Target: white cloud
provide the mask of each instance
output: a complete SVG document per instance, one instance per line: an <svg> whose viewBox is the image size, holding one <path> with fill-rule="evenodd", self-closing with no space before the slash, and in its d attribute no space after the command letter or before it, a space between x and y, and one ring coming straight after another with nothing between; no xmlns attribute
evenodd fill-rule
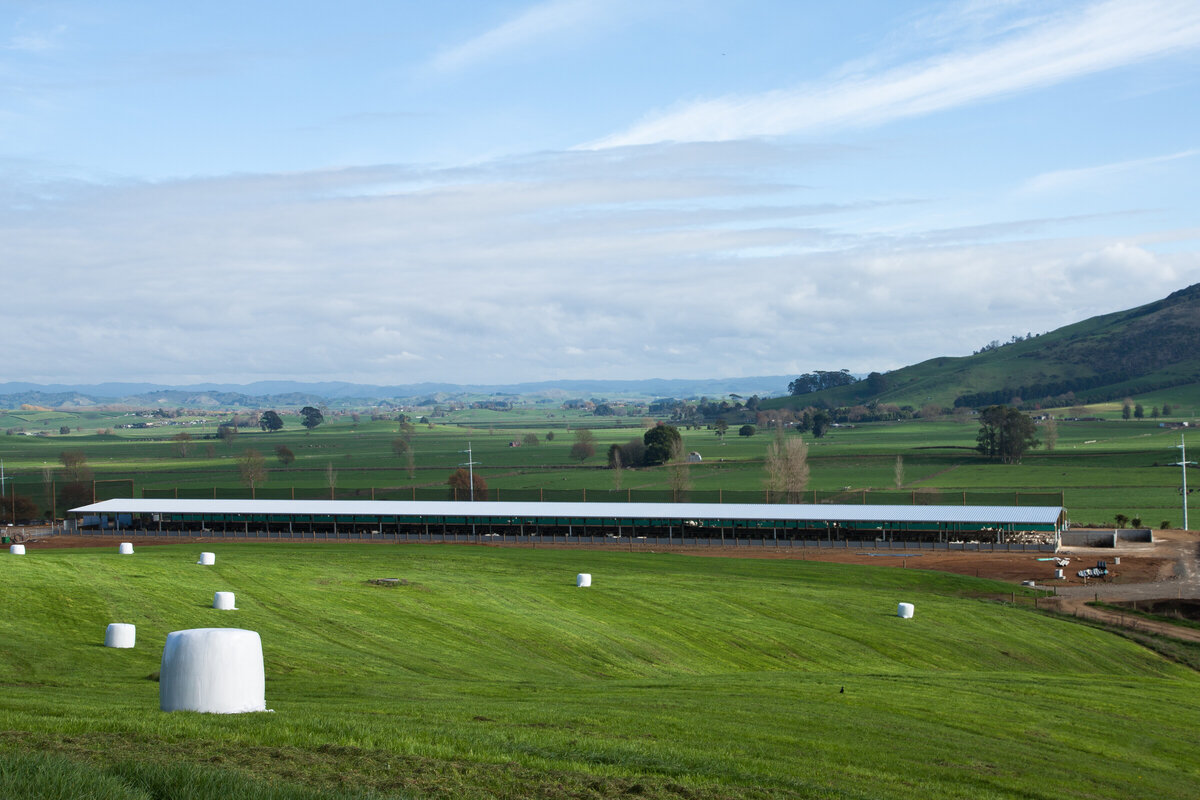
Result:
<svg viewBox="0 0 1200 800"><path fill-rule="evenodd" d="M437 71L446 72L461 70L533 45L542 40L584 27L611 13L616 4L602 0L547 0L529 8L518 16L474 38L443 51L433 58L430 66Z"/></svg>
<svg viewBox="0 0 1200 800"><path fill-rule="evenodd" d="M1061 170L1043 173L1032 178L1025 183L1021 190L1028 192L1040 192L1055 191L1077 187L1116 175L1144 170L1147 167L1200 155L1200 149L1190 149L1165 155L1124 161L1082 168Z"/></svg>
<svg viewBox="0 0 1200 800"><path fill-rule="evenodd" d="M994 42L953 51L936 57L870 74L842 75L822 83L749 95L733 95L686 104L650 117L628 129L585 146L593 149L670 141L720 141L880 124L892 120L922 115L1032 89L1200 47L1200 5L1192 0L1110 0L1032 20L1028 25L1010 24L1011 33Z"/></svg>
<svg viewBox="0 0 1200 800"><path fill-rule="evenodd" d="M557 378L680 377L776 373L817 368L886 369L935 355L964 353L992 339L1059 326L1107 301L1131 307L1200 279L1200 260L1194 252L1161 254L1148 241L1119 236L1056 240L1053 221L1022 221L998 243L990 230L922 231L884 235L846 217L869 213L871 207L800 202L808 191L721 174L711 163L723 151L734 161L767 156L758 142L746 154L740 144L697 146L691 170L677 151L657 163L646 151L552 154L442 171L395 166L114 186L65 184L32 199L15 196L0 225L7 295L22 298L0 317L0 340L23 342L8 355L6 375L40 381L334 379L386 384L421 381L500 382ZM782 176L804 165L806 154L776 147L773 162ZM729 205L739 210L731 216L712 212Z"/></svg>

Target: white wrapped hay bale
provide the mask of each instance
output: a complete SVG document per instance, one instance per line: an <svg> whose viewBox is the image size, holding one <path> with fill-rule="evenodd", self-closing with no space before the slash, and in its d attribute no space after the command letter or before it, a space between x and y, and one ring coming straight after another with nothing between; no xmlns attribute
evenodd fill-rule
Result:
<svg viewBox="0 0 1200 800"><path fill-rule="evenodd" d="M912 603L902 602L898 604L897 614L900 618L907 619L911 619L914 615L914 606Z"/></svg>
<svg viewBox="0 0 1200 800"><path fill-rule="evenodd" d="M235 596L233 592L218 591L214 593L213 608L220 610L237 610L235 606Z"/></svg>
<svg viewBox="0 0 1200 800"><path fill-rule="evenodd" d="M215 565L215 554L211 552L201 552L199 561L196 563L202 565Z"/></svg>
<svg viewBox="0 0 1200 800"><path fill-rule="evenodd" d="M591 585L592 577L590 573L578 573L576 580L577 587L590 587Z"/></svg>
<svg viewBox="0 0 1200 800"><path fill-rule="evenodd" d="M125 555L126 554L134 554L133 545L131 542L122 542L119 546L119 554Z"/></svg>
<svg viewBox="0 0 1200 800"><path fill-rule="evenodd" d="M164 646L160 671L160 710L165 711L181 710L225 714L265 711L265 676L261 640L258 632L231 628L204 628L169 632Z"/></svg>
<svg viewBox="0 0 1200 800"><path fill-rule="evenodd" d="M26 555L26 549L24 544L12 544L10 547L10 554L15 555Z"/></svg>
<svg viewBox="0 0 1200 800"><path fill-rule="evenodd" d="M112 623L107 626L105 637L105 647L116 648L134 648L136 639L136 625L125 623Z"/></svg>

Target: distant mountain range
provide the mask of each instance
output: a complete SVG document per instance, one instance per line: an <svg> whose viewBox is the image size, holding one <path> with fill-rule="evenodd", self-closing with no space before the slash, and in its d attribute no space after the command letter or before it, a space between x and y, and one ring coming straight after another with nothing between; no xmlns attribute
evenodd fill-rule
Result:
<svg viewBox="0 0 1200 800"><path fill-rule="evenodd" d="M731 394L769 396L785 394L792 375L717 379L569 380L494 385L464 385L445 383L426 383L384 386L337 382L260 381L242 385L211 383L178 386L144 383L61 384L48 385L18 382L0 383L0 407L16 408L26 404L51 408L74 409L103 406L121 406L137 408L177 407L205 409L298 408L308 404L344 407L397 406L502 397L560 400L583 398L642 400L658 398L721 397Z"/></svg>
<svg viewBox="0 0 1200 800"><path fill-rule="evenodd" d="M1132 309L1099 316L1040 335L992 345L972 356L935 358L883 374L872 373L866 380L807 394L769 401L763 407L823 405L841 407L877 402L920 407L925 405L978 407L1009 403L1015 398L1047 407L1104 402L1151 392L1200 384L1200 283L1178 291L1161 300Z"/></svg>

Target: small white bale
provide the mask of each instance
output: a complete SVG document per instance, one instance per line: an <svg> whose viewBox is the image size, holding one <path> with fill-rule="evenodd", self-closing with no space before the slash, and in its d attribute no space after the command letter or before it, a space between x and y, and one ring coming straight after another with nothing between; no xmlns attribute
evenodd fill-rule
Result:
<svg viewBox="0 0 1200 800"><path fill-rule="evenodd" d="M119 544L119 554L134 554L133 544L129 542L124 542Z"/></svg>
<svg viewBox="0 0 1200 800"><path fill-rule="evenodd" d="M105 637L105 647L116 648L134 648L136 639L136 625L125 623L112 623L107 626Z"/></svg>
<svg viewBox="0 0 1200 800"><path fill-rule="evenodd" d="M214 593L213 606L214 609L223 610L237 610L235 606L235 596L233 592L218 591Z"/></svg>
<svg viewBox="0 0 1200 800"><path fill-rule="evenodd" d="M26 555L26 549L24 544L11 544L10 547L10 554L15 555Z"/></svg>
<svg viewBox="0 0 1200 800"><path fill-rule="evenodd" d="M578 573L576 580L577 587L590 587L591 585L592 577L590 573Z"/></svg>
<svg viewBox="0 0 1200 800"><path fill-rule="evenodd" d="M164 646L160 670L160 710L165 711L194 711L206 713L229 714L266 711L265 698L265 675L261 640L258 632L232 628L204 628L169 632Z"/></svg>
<svg viewBox="0 0 1200 800"><path fill-rule="evenodd" d="M196 564L205 565L215 565L215 554L211 552L200 552L200 559Z"/></svg>
<svg viewBox="0 0 1200 800"><path fill-rule="evenodd" d="M913 618L914 614L914 605L906 602L900 602L898 606L897 614L900 618L909 619Z"/></svg>

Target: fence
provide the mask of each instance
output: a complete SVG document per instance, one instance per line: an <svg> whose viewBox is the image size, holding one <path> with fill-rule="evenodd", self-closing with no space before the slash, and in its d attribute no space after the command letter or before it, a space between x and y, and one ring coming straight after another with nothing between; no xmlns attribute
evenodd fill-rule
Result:
<svg viewBox="0 0 1200 800"><path fill-rule="evenodd" d="M627 549L675 547L680 548L728 548L765 551L774 550L801 551L805 550L886 551L894 557L909 555L916 557L925 552L1054 552L1055 544L1044 544L867 540L785 539L738 537L619 536L613 535L559 535L472 533L459 526L456 530L396 532L339 531L297 531L293 532L257 530L207 530L201 535L193 531L134 532L118 529L78 531L85 535L114 539L133 536L173 539L186 539L263 540L324 542L433 543L463 543L505 545L604 545Z"/></svg>
<svg viewBox="0 0 1200 800"><path fill-rule="evenodd" d="M1063 492L900 491L863 489L830 491L808 490L792 497L763 490L693 490L677 493L669 489L517 489L492 487L478 500L520 502L571 502L763 504L792 502L806 504L971 506L982 505L1007 506L1065 506ZM62 518L69 508L110 499L157 499L180 498L204 499L389 500L469 500L467 491L442 485L432 486L347 488L336 489L320 488L263 487L253 490L242 487L206 487L182 486L167 488L138 487L133 477L70 483L59 480L9 479L6 492L29 499L40 513L49 518Z"/></svg>
<svg viewBox="0 0 1200 800"><path fill-rule="evenodd" d="M936 492L877 490L829 491L809 490L791 497L763 490L695 490L675 492L669 489L635 489L619 490L597 489L517 489L491 487L475 499L480 501L543 502L671 503L678 502L725 504L767 504L792 502L802 504L971 506L1064 506L1063 492L986 492L954 491ZM254 491L244 488L216 487L205 489L142 489L142 498L252 499L310 499L422 501L439 500L470 500L468 490L439 486L419 487L385 487L334 489L292 488L264 488Z"/></svg>

